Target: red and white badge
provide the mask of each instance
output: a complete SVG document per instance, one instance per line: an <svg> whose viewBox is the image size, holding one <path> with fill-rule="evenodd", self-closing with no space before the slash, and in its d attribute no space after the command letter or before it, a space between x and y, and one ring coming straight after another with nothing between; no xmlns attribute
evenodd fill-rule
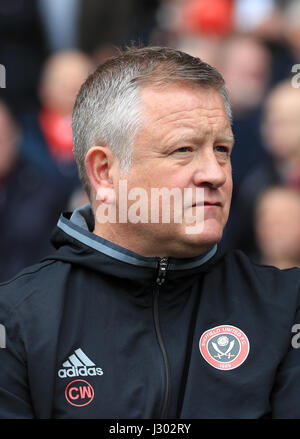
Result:
<svg viewBox="0 0 300 439"><path fill-rule="evenodd" d="M85 380L81 379L77 379L70 382L67 386L65 390L65 396L67 401L72 405L78 407L82 407L87 405L91 403L94 398L94 390L91 384Z"/></svg>
<svg viewBox="0 0 300 439"><path fill-rule="evenodd" d="M248 338L243 331L236 327L231 325L222 325L210 329L204 332L200 338L199 345L200 352L205 360L212 366L221 370L231 370L240 366L246 359L248 355L250 347Z"/></svg>

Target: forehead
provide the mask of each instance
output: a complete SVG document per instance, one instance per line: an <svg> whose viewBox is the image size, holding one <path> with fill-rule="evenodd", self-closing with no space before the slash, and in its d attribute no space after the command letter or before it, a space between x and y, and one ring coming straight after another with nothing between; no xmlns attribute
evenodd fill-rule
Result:
<svg viewBox="0 0 300 439"><path fill-rule="evenodd" d="M300 94L298 89L295 89L288 85L274 92L269 98L266 103L266 110L267 114L286 115L292 117L296 114L300 114Z"/></svg>
<svg viewBox="0 0 300 439"><path fill-rule="evenodd" d="M142 89L141 94L143 122L145 122L144 126L161 129L191 127L201 126L202 129L217 129L231 133L231 127L226 112L224 102L218 91L212 88L205 88L195 85L177 84L173 84L160 88L155 88L149 87Z"/></svg>

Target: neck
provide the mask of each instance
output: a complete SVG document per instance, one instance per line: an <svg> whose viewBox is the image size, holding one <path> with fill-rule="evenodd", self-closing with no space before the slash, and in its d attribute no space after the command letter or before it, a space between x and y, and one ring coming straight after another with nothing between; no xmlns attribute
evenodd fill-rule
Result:
<svg viewBox="0 0 300 439"><path fill-rule="evenodd" d="M108 223L102 224L95 222L94 234L111 242L145 257L171 257L180 259L200 256L210 250L215 243L207 243L200 245L183 244L173 238L169 237L164 239L156 234L147 236L145 229L139 230L135 225L127 227L123 224L112 224Z"/></svg>

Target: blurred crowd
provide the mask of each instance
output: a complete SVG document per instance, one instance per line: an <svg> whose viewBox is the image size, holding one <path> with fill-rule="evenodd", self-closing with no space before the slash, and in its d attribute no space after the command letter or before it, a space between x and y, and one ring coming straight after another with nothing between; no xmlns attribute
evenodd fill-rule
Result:
<svg viewBox="0 0 300 439"><path fill-rule="evenodd" d="M300 21L300 0L17 0L0 0L0 63L5 69L5 78L1 78L0 103L0 281L8 280L24 267L35 263L53 250L49 240L61 211L74 209L87 202L87 197L80 185L72 151L71 115L75 98L81 84L96 66L115 53L115 47L123 47L133 42L176 47L200 58L217 68L225 77L233 111L233 131L236 139L232 157L234 189L230 219L224 233L223 244L225 248L239 248L259 263L269 264L282 268L300 266L300 73Z"/></svg>

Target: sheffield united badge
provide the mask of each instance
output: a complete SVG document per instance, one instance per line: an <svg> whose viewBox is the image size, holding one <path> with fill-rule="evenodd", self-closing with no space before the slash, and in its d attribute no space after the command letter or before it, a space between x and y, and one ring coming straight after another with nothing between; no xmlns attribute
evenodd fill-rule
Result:
<svg viewBox="0 0 300 439"><path fill-rule="evenodd" d="M236 327L231 325L222 325L210 329L204 332L200 338L199 345L200 352L205 360L212 366L218 369L227 371L239 367L246 359L248 355L250 347L248 338L243 331Z"/></svg>

